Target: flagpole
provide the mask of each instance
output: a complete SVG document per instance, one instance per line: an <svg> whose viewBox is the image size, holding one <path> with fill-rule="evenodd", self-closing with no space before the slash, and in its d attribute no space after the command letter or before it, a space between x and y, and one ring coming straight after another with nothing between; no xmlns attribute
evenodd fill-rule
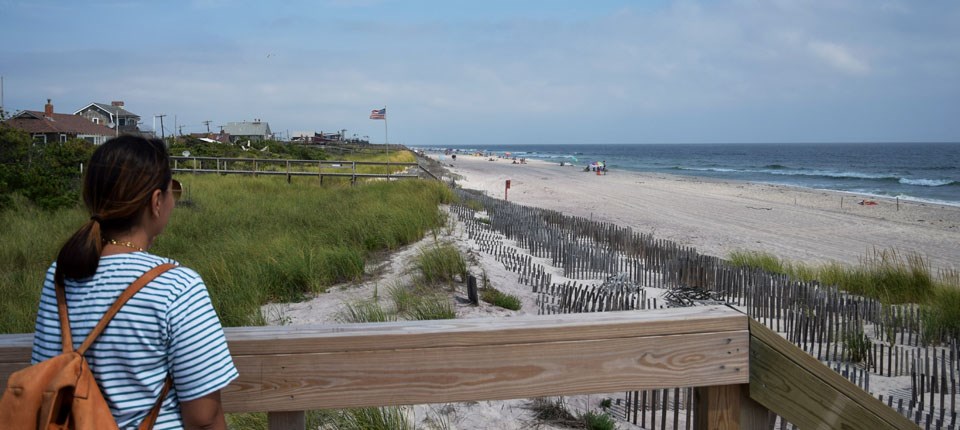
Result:
<svg viewBox="0 0 960 430"><path fill-rule="evenodd" d="M389 145L388 135L388 131L387 118L386 114L384 115L385 135L385 144ZM385 104L384 109L386 112L386 106Z"/></svg>

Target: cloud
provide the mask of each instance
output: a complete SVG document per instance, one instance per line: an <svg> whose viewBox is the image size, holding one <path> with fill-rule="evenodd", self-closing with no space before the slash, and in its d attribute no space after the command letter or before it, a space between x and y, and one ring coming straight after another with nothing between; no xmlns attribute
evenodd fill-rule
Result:
<svg viewBox="0 0 960 430"><path fill-rule="evenodd" d="M813 54L828 65L843 72L853 75L864 75L870 73L870 66L864 61L857 58L845 47L838 44L827 42L809 42L808 47Z"/></svg>

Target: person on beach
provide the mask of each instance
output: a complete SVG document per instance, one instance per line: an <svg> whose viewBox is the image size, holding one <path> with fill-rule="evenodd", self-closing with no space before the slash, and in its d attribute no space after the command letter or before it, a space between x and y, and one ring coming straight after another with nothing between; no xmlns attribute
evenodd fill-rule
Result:
<svg viewBox="0 0 960 430"><path fill-rule="evenodd" d="M158 401L169 376L172 383L161 407L154 429L226 429L219 391L238 376L226 343L222 327L200 275L187 267L177 266L158 276L129 300L84 355L120 429L136 428ZM173 179L166 148L162 140L120 135L96 148L89 162L81 193L90 218L65 242L46 274L37 315L31 360L34 364L61 354L61 332L56 293L56 287L64 288L72 339L76 348L122 292L141 275L162 264L177 262L148 252L159 234L163 233L181 190L179 182Z"/></svg>

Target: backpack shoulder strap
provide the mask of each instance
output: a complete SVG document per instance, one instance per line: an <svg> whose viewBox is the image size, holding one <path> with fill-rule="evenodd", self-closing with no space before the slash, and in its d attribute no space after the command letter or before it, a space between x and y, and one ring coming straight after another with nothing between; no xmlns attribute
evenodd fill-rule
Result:
<svg viewBox="0 0 960 430"><path fill-rule="evenodd" d="M62 351L63 353L67 353L73 351L73 345L67 310L65 288L63 284L55 281L55 291L57 300L59 320L61 329Z"/></svg>
<svg viewBox="0 0 960 430"><path fill-rule="evenodd" d="M80 347L76 351L82 355L89 348L127 301L152 280L161 274L177 265L170 263L165 263L153 268L144 274L135 281L120 295L112 306L108 309L95 327L86 338ZM65 309L65 303L60 307ZM63 317L61 317L61 323L63 323ZM62 337L66 340L66 335ZM66 311L61 314L66 314Z"/></svg>

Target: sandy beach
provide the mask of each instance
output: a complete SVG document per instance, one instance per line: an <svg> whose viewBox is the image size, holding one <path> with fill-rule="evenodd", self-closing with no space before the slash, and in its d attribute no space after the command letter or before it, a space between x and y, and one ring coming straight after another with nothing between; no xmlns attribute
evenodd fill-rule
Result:
<svg viewBox="0 0 960 430"><path fill-rule="evenodd" d="M854 264L873 247L923 254L933 267L957 269L960 257L960 208L904 201L886 200L850 194L761 184L705 180L687 177L612 171L600 176L575 167L530 160L525 164L513 164L511 160L459 155L455 161L432 153L432 157L442 161L460 187L482 191L493 197L504 198L504 181L511 179L508 201L613 223L696 248L702 253L723 257L733 250L766 251L789 260L816 263L835 261ZM328 291L303 302L270 304L261 309L271 325L337 324L347 304L363 300L378 300L385 308L392 306L384 293L391 286L412 284L418 274L414 261L423 248L440 242L454 244L467 260L469 273L483 273L497 289L520 298L523 307L516 312L481 302L477 307L468 303L463 283L450 292L458 318L506 318L537 313L537 297L530 287L519 283L515 274L468 238L463 225L452 213L439 236L429 236L367 265L364 279L331 287ZM419 405L405 409L411 421L427 426L430 420L440 419L451 429L520 428L558 428L535 420L529 408L529 398L506 401L486 401L440 405ZM621 393L568 396L565 403L575 414L597 409L602 398L617 398ZM882 393L909 389L909 377L886 378L874 375L871 392ZM561 269L551 266L549 259L533 259L552 275L554 284L567 281ZM658 297L662 290L647 287L648 297ZM619 420L618 429L642 428ZM860 200L874 200L877 205L859 205ZM506 246L515 246L512 240L501 238Z"/></svg>
<svg viewBox="0 0 960 430"><path fill-rule="evenodd" d="M601 176L574 166L530 160L525 164L513 164L511 160L459 154L456 160L444 156L441 161L457 176L457 184L467 189L482 190L492 197L503 198L506 179L512 182L506 198L515 203L553 210L628 227L695 248L701 253L723 257L736 250L766 251L785 259L815 264L833 261L855 264L860 258L874 249L894 249L902 254L916 252L924 256L933 268L960 268L960 207L887 199L843 193L755 183L724 181L669 175L611 171ZM864 200L873 201L874 205L857 203ZM439 154L427 154L437 159Z"/></svg>

